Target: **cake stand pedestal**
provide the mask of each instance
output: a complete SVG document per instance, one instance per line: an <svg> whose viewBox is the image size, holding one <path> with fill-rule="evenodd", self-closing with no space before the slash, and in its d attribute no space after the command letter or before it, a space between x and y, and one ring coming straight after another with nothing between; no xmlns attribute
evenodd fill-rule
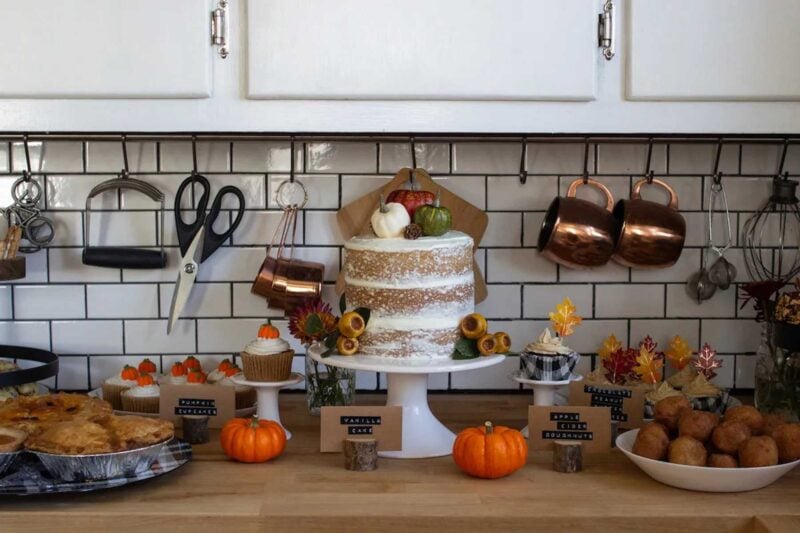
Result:
<svg viewBox="0 0 800 533"><path fill-rule="evenodd" d="M287 441L292 438L292 434L282 423L280 418L279 403L279 393L281 389L300 383L304 380L304 375L297 373L292 373L288 380L279 382L265 382L249 381L244 379L233 377L232 380L235 384L248 386L254 388L257 393L257 418L275 421L283 427L286 434Z"/></svg>
<svg viewBox="0 0 800 533"><path fill-rule="evenodd" d="M511 378L515 381L529 387L533 390L533 406L552 406L556 405L556 393L560 388L568 385L573 381L579 381L584 378L580 375L572 374L569 380L557 381L540 381L529 379L520 371L513 373ZM527 439L529 431L527 425L520 431Z"/></svg>
<svg viewBox="0 0 800 533"><path fill-rule="evenodd" d="M309 356L316 361L329 366L358 370L387 373L387 406L402 406L402 450L379 452L380 457L409 459L446 456L451 454L455 435L434 416L428 405L427 392L428 374L473 370L491 366L502 362L506 356L496 355L466 360L441 359L407 361L409 360L359 355L351 356L333 355L322 359L323 346L315 345L308 350Z"/></svg>

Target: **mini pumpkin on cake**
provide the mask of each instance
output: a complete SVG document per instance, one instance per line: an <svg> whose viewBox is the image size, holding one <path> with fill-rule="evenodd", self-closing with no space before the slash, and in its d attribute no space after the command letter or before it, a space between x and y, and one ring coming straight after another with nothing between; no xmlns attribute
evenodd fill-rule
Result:
<svg viewBox="0 0 800 533"><path fill-rule="evenodd" d="M520 355L523 365L524 372L528 378L537 381L563 381L569 379L573 370L580 358L580 354L564 344L564 338L574 333L574 327L582 322L582 318L576 314L576 309L569 298L565 298L549 316L554 329L555 335L547 328L540 334L536 341L529 343Z"/></svg>

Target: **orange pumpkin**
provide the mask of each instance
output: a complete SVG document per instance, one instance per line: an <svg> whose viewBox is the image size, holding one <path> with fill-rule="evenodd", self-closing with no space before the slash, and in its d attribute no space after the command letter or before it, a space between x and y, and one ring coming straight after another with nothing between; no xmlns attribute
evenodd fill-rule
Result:
<svg viewBox="0 0 800 533"><path fill-rule="evenodd" d="M192 370L194 369L201 370L202 368L200 363L198 359L193 356L188 356L183 363L184 367L188 370Z"/></svg>
<svg viewBox="0 0 800 533"><path fill-rule="evenodd" d="M261 325L258 331L258 338L273 339L280 337L280 333L278 329L270 324L266 323Z"/></svg>
<svg viewBox="0 0 800 533"><path fill-rule="evenodd" d="M225 376L228 377L233 376L242 372L242 371L238 366L234 365L229 365L224 371Z"/></svg>
<svg viewBox="0 0 800 533"><path fill-rule="evenodd" d="M137 380L139 376L139 373L137 369L126 364L121 372L120 377L124 380Z"/></svg>
<svg viewBox="0 0 800 533"><path fill-rule="evenodd" d="M187 370L185 366L179 362L175 362L171 368L171 375L177 377L184 376L187 374Z"/></svg>
<svg viewBox="0 0 800 533"><path fill-rule="evenodd" d="M217 370L221 372L225 372L229 367L233 366L233 364L230 359L223 359L218 365Z"/></svg>
<svg viewBox="0 0 800 533"><path fill-rule="evenodd" d="M187 375L187 383L206 383L207 378L206 374L199 370L193 368Z"/></svg>
<svg viewBox="0 0 800 533"><path fill-rule="evenodd" d="M149 359L150 358L146 358L141 362L139 363L138 368L139 373L157 373L157 368L154 362Z"/></svg>
<svg viewBox="0 0 800 533"><path fill-rule="evenodd" d="M470 475L481 478L492 479L503 477L515 472L526 464L528 452L528 447L525 439L519 431L502 426L494 426L488 420L483 427L467 428L458 435L453 447L453 458L460 469Z"/></svg>
<svg viewBox="0 0 800 533"><path fill-rule="evenodd" d="M227 456L237 461L248 463L262 463L280 456L284 451L286 444L286 435L284 429L276 422L269 420L260 420L255 417L251 419L235 418L227 422L223 427L220 438L222 449Z"/></svg>
<svg viewBox="0 0 800 533"><path fill-rule="evenodd" d="M154 385L155 381L151 374L144 373L137 378L137 384L140 386Z"/></svg>

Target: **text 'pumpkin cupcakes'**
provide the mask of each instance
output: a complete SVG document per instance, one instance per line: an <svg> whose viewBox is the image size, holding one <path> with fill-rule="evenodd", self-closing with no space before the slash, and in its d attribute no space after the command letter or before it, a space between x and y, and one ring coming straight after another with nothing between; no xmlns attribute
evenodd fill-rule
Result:
<svg viewBox="0 0 800 533"><path fill-rule="evenodd" d="M287 380L290 375L294 352L287 341L280 338L280 333L274 326L266 324L259 327L258 338L248 343L241 355L244 375L248 381L267 382L278 382Z"/></svg>

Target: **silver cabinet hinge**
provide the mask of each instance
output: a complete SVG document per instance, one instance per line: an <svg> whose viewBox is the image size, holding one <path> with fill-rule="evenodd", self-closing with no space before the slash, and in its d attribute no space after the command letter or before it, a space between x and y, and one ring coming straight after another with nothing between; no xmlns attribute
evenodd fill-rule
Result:
<svg viewBox="0 0 800 533"><path fill-rule="evenodd" d="M598 24L598 46L602 48L602 53L606 60L611 60L615 54L615 37L614 14L614 6L612 0L606 0L603 6L603 12L598 15L599 19Z"/></svg>
<svg viewBox="0 0 800 533"><path fill-rule="evenodd" d="M211 41L213 45L218 46L218 53L220 57L224 59L228 56L230 51L229 44L229 29L227 12L228 4L228 0L219 0L218 7L211 12Z"/></svg>

